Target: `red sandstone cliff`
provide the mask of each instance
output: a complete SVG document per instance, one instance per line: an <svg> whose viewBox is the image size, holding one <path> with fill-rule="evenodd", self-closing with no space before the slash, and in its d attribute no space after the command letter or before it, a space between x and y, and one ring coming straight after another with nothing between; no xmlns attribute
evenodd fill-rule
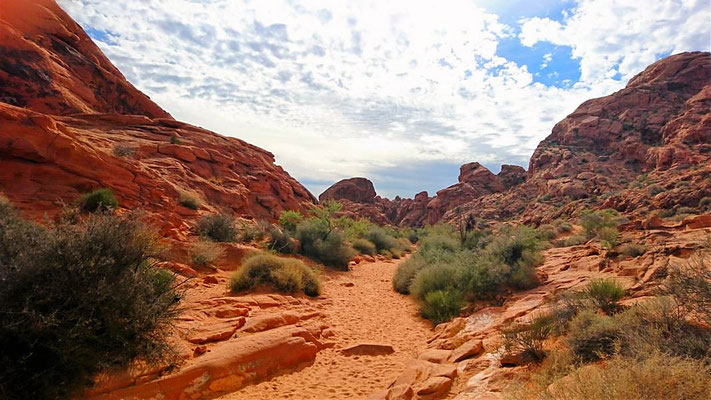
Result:
<svg viewBox="0 0 711 400"><path fill-rule="evenodd" d="M51 0L3 0L0 16L0 190L14 203L35 217L51 216L60 210L62 203L74 203L81 194L100 187L109 187L114 191L122 207L144 209L167 231L178 237L188 230L188 222L197 212L178 206L179 193L186 192L202 199L201 213L227 209L246 217L273 219L284 209L304 210L316 201L307 190L274 162L273 154L235 138L230 138L177 121L129 83L74 21Z"/></svg>

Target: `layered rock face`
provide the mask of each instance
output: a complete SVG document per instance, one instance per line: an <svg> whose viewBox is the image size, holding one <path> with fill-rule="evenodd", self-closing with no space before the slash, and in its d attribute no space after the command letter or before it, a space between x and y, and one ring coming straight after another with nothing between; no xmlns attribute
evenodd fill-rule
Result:
<svg viewBox="0 0 711 400"><path fill-rule="evenodd" d="M274 162L273 154L238 139L224 137L212 132L177 121L129 83L92 42L80 27L52 1L4 0L0 17L0 162L0 190L16 205L34 217L52 216L61 210L63 204L72 204L84 193L102 187L112 188L122 207L144 209L170 236L182 238L195 215L227 209L245 217L275 219L283 209L306 210L316 199L301 185ZM182 192L198 198L202 204L197 213L178 204Z"/></svg>
<svg viewBox="0 0 711 400"><path fill-rule="evenodd" d="M610 207L622 212L643 215L651 210L675 207L696 207L701 199L711 195L711 54L704 52L691 52L670 56L653 64L632 79L625 88L608 96L586 101L553 128L551 135L541 142L531 158L528 173L520 167L504 165L496 176L478 163L465 164L461 169L458 183L440 191L421 208L422 203L410 199L380 202L376 207L389 223L411 226L456 220L469 214L485 219L518 219L526 223L539 223L566 214L571 216L584 207ZM355 208L368 211L362 215L371 216L373 207L360 204Z"/></svg>

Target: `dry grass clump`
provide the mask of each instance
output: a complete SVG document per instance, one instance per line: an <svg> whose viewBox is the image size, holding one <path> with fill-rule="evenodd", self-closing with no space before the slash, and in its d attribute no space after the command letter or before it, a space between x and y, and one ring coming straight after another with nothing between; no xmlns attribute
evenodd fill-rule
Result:
<svg viewBox="0 0 711 400"><path fill-rule="evenodd" d="M317 297L321 291L321 283L316 272L301 261L293 258L283 258L267 253L263 253L252 256L245 261L242 267L233 274L230 281L230 289L235 292L242 292L252 290L259 287L268 287L278 292L289 293L302 292L308 296Z"/></svg>

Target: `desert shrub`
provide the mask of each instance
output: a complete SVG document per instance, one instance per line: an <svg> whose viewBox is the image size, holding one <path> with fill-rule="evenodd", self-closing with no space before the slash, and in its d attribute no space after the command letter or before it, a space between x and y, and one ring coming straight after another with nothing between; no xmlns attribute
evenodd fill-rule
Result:
<svg viewBox="0 0 711 400"><path fill-rule="evenodd" d="M584 244L588 241L587 237L580 235L572 235L565 238L561 239L555 242L556 247L567 247L579 245Z"/></svg>
<svg viewBox="0 0 711 400"><path fill-rule="evenodd" d="M675 215L676 211L673 209L661 209L657 212L657 216L661 218L669 218Z"/></svg>
<svg viewBox="0 0 711 400"><path fill-rule="evenodd" d="M711 197L710 197L706 196L708 197L704 197L699 200L698 207L702 209L707 209L705 208L711 207Z"/></svg>
<svg viewBox="0 0 711 400"><path fill-rule="evenodd" d="M84 195L81 202L81 209L86 212L90 212L105 211L110 209L114 209L118 206L118 202L110 188L101 188Z"/></svg>
<svg viewBox="0 0 711 400"><path fill-rule="evenodd" d="M711 379L711 366L698 361L666 356L661 354L654 354L642 360L614 357L602 365L589 365L575 371L566 378L556 381L547 392L545 397L554 400L584 400L593 399L626 400L669 399L702 400L711 398L711 387L708 383ZM533 394L526 398L537 398Z"/></svg>
<svg viewBox="0 0 711 400"><path fill-rule="evenodd" d="M177 135L173 134L172 134L169 139L169 141L171 144L175 144L178 145L182 144L181 140L179 139Z"/></svg>
<svg viewBox="0 0 711 400"><path fill-rule="evenodd" d="M358 238L362 238L366 237L367 233L375 226L372 222L364 218L354 219L344 216L339 218L335 221L335 225L342 230L345 236L348 240L352 241Z"/></svg>
<svg viewBox="0 0 711 400"><path fill-rule="evenodd" d="M614 353L616 344L621 334L620 329L615 322L612 317L599 315L592 311L582 311L570 322L567 342L572 352L584 362L595 361L610 355Z"/></svg>
<svg viewBox="0 0 711 400"><path fill-rule="evenodd" d="M624 254L625 256L634 258L642 255L648 251L647 246L638 244L634 244L625 244L620 247L620 253Z"/></svg>
<svg viewBox="0 0 711 400"><path fill-rule="evenodd" d="M115 144L113 147L113 154L118 157L122 157L122 158L131 156L135 153L135 149L132 147L128 145L124 144Z"/></svg>
<svg viewBox="0 0 711 400"><path fill-rule="evenodd" d="M180 192L178 201L180 205L193 210L197 210L201 207L201 202L199 197L193 194L185 192Z"/></svg>
<svg viewBox="0 0 711 400"><path fill-rule="evenodd" d="M389 234L381 228L377 227L372 227L365 237L365 238L375 245L377 252L382 254L386 250L393 254L397 252L397 254L401 255L403 251L402 244L399 240Z"/></svg>
<svg viewBox="0 0 711 400"><path fill-rule="evenodd" d="M618 281L611 279L594 279L589 282L584 291L584 292L592 301L597 307L607 314L611 314L620 309L618 301L622 299L626 292L623 286Z"/></svg>
<svg viewBox="0 0 711 400"><path fill-rule="evenodd" d="M658 194L662 193L666 190L664 188L659 185L655 184L651 185L647 188L647 191L650 196L654 196Z"/></svg>
<svg viewBox="0 0 711 400"><path fill-rule="evenodd" d="M300 241L302 254L315 260L320 262L325 265L344 270L347 270L349 262L354 254L353 249L347 245L341 233L330 229L328 225L322 220L317 218L311 218L304 221L297 226L295 237Z"/></svg>
<svg viewBox="0 0 711 400"><path fill-rule="evenodd" d="M410 288L411 293L417 300L424 300L428 293L440 290L445 291L458 288L460 282L459 277L460 272L457 266L444 264L430 266L417 274Z"/></svg>
<svg viewBox="0 0 711 400"><path fill-rule="evenodd" d="M160 251L155 232L145 227L136 215L121 216L93 215L78 225L54 225L46 229L21 219L10 206L0 206L0 321L0 345L3 349L0 358L0 397L7 399L36 399L77 398L98 373L109 369L125 367L139 358L155 363L171 354L167 341L170 322L176 314L180 294L176 290L172 274L155 267L153 261Z"/></svg>
<svg viewBox="0 0 711 400"><path fill-rule="evenodd" d="M676 215L682 215L695 214L697 210L691 207L681 206L676 209Z"/></svg>
<svg viewBox="0 0 711 400"><path fill-rule="evenodd" d="M263 220L258 220L252 223L248 222L242 223L239 229L239 241L243 243L247 243L260 241L268 237L270 229L272 226L271 224Z"/></svg>
<svg viewBox="0 0 711 400"><path fill-rule="evenodd" d="M421 302L420 307L420 313L423 317L432 321L435 325L449 320L459 314L464 303L462 295L457 290L438 290L428 293Z"/></svg>
<svg viewBox="0 0 711 400"><path fill-rule="evenodd" d="M191 257L193 265L200 267L206 267L211 265L224 254L224 249L218 244L210 241L200 240L192 244L191 249Z"/></svg>
<svg viewBox="0 0 711 400"><path fill-rule="evenodd" d="M619 234L617 228L609 227L603 227L598 232L598 237L600 240L602 248L609 250L613 249L619 244L618 239Z"/></svg>
<svg viewBox="0 0 711 400"><path fill-rule="evenodd" d="M411 285L416 275L422 270L428 267L436 264L453 262L456 257L455 249L459 246L454 238L436 235L434 236L428 236L421 240L421 244L417 252L410 258L399 264L393 279L393 287L398 293L405 294L409 294Z"/></svg>
<svg viewBox="0 0 711 400"><path fill-rule="evenodd" d="M230 282L230 289L235 292L242 292L265 286L277 291L287 293L303 292L307 295L314 297L320 294L320 282L317 273L299 260L291 258L283 258L263 252L246 259L241 268L232 275Z"/></svg>
<svg viewBox="0 0 711 400"><path fill-rule="evenodd" d="M491 238L491 232L487 231L476 230L469 233L461 244L462 249L479 250L484 247L488 244Z"/></svg>
<svg viewBox="0 0 711 400"><path fill-rule="evenodd" d="M290 232L295 232L297 226L303 219L302 214L297 211L291 210L286 210L281 213L279 220L279 225L285 229Z"/></svg>
<svg viewBox="0 0 711 400"><path fill-rule="evenodd" d="M235 242L237 235L237 229L233 218L231 215L224 213L213 214L202 217L198 222L196 226L196 232L201 236L216 242Z"/></svg>
<svg viewBox="0 0 711 400"><path fill-rule="evenodd" d="M373 243L368 240L363 238L353 240L352 246L355 250L362 254L371 255L375 255L377 251L376 247Z"/></svg>
<svg viewBox="0 0 711 400"><path fill-rule="evenodd" d="M638 358L644 357L653 352L659 352L674 356L678 356L708 361L711 357L711 332L703 327L688 321L683 313L679 313L675 303L666 298L657 298L640 303L614 316L615 322L620 328L620 350L623 355Z"/></svg>
<svg viewBox="0 0 711 400"><path fill-rule="evenodd" d="M544 225L539 226L538 231L541 237L545 238L546 240L550 240L554 239L557 235L555 227L551 224L544 224Z"/></svg>
<svg viewBox="0 0 711 400"><path fill-rule="evenodd" d="M393 287L398 293L406 295L410 293L410 287L414 279L418 272L427 266L427 261L420 257L412 256L414 257L410 258L399 264L395 274L393 277Z"/></svg>
<svg viewBox="0 0 711 400"><path fill-rule="evenodd" d="M701 320L707 325L711 325L711 266L709 260L711 256L703 251L699 251L693 256L688 261L685 265L671 265L669 269L667 280L661 286L661 294L669 297L674 301L681 317Z"/></svg>
<svg viewBox="0 0 711 400"><path fill-rule="evenodd" d="M620 217L617 211L610 209L596 211L584 210L581 214L579 222L583 228L586 235L591 238L598 235L599 231L604 228L614 228L618 226Z"/></svg>
<svg viewBox="0 0 711 400"><path fill-rule="evenodd" d="M420 251L426 254L427 252L432 251L437 251L441 250L453 252L459 249L459 245L457 241L450 236L440 235L429 235L421 240L420 247Z"/></svg>
<svg viewBox="0 0 711 400"><path fill-rule="evenodd" d="M295 241L291 236L286 229L283 230L275 226L270 226L267 230L268 241L267 244L269 249L284 254L292 254L296 252L297 248Z"/></svg>
<svg viewBox="0 0 711 400"><path fill-rule="evenodd" d="M543 314L534 317L530 322L514 324L502 329L502 333L505 351L511 353L521 352L524 360L539 361L545 357L545 353L543 349L543 345L545 341L550 335L553 329L554 320L552 315L547 314Z"/></svg>
<svg viewBox="0 0 711 400"><path fill-rule="evenodd" d="M571 224L561 219L555 219L557 220L553 221L553 225L555 228L556 233L559 234L571 232L573 228Z"/></svg>

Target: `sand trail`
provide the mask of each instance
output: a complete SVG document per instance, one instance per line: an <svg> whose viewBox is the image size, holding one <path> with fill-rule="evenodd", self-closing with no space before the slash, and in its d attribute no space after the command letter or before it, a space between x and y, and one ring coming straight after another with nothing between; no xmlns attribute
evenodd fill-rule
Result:
<svg viewBox="0 0 711 400"><path fill-rule="evenodd" d="M364 263L354 266L352 271L346 272L325 271L324 276L324 298L322 308L335 335L331 340L335 342L335 347L320 351L313 365L292 373L285 374L221 397L222 400L252 399L324 399L365 398L370 394L385 387L399 375L410 361L426 348L426 341L431 332L431 325L418 315L416 305L410 297L398 294L392 288L392 277L400 260ZM395 350L394 354L378 356L346 356L340 353L341 349L358 343L375 343L392 345Z"/></svg>

